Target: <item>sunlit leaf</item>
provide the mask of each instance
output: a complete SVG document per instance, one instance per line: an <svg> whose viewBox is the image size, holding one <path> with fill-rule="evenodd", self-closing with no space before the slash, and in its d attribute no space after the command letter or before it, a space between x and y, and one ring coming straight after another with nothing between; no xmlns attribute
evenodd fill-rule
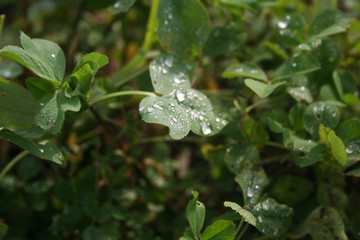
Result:
<svg viewBox="0 0 360 240"><path fill-rule="evenodd" d="M344 144L342 140L337 136L333 130L321 124L319 128L319 133L321 141L325 143L330 150L331 154L334 158L342 167L346 167L347 163L348 162L346 149Z"/></svg>
<svg viewBox="0 0 360 240"><path fill-rule="evenodd" d="M225 201L224 204L225 207L229 207L242 216L246 222L254 226L256 225L256 219L251 212L243 208L239 205L237 203Z"/></svg>
<svg viewBox="0 0 360 240"><path fill-rule="evenodd" d="M235 236L235 225L232 221L226 220L217 220L205 229L202 235L200 240L233 240Z"/></svg>

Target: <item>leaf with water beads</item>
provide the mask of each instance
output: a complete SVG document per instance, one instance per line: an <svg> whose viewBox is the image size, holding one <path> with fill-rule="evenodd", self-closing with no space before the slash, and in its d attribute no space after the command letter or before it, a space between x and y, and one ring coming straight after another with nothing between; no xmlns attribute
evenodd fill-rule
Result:
<svg viewBox="0 0 360 240"><path fill-rule="evenodd" d="M226 69L222 75L223 77L227 78L231 78L240 77L256 79L261 80L268 83L268 79L266 75L262 69L261 69L256 65L252 63L237 63L231 65Z"/></svg>
<svg viewBox="0 0 360 240"><path fill-rule="evenodd" d="M61 164L64 159L64 158L61 152L58 147L54 144L49 142L44 145L33 142L32 141L28 139L18 135L8 130L4 129L0 131L0 137L1 137L11 142L28 151L39 158L49 160L59 164Z"/></svg>
<svg viewBox="0 0 360 240"><path fill-rule="evenodd" d="M293 46L295 46L303 42L304 42L305 34L305 22L303 18L301 16L293 14L288 14L283 18L279 21L277 23L275 26L275 37L279 43L288 45Z"/></svg>
<svg viewBox="0 0 360 240"><path fill-rule="evenodd" d="M113 5L108 8L108 11L112 14L117 14L123 12L127 12L130 8L135 2L137 0L117 0Z"/></svg>
<svg viewBox="0 0 360 240"><path fill-rule="evenodd" d="M65 56L63 52L60 47L56 44L50 41L41 39L33 39L29 38L25 33L21 33L21 43L24 49L16 46L6 46L0 50L0 54L7 56L23 65L24 66L42 78L54 82L54 84L58 85L62 82L65 70Z"/></svg>
<svg viewBox="0 0 360 240"><path fill-rule="evenodd" d="M240 174L236 176L235 180L240 186L242 190L243 194L244 202L245 206L249 205L253 205L257 203L259 200L265 188L269 183L269 181L263 169L258 170L260 171L248 170L243 170Z"/></svg>
<svg viewBox="0 0 360 240"><path fill-rule="evenodd" d="M191 126L191 131L199 135L208 136L214 135L220 131L227 123L227 122L219 117L217 117L213 111L212 105L209 99L205 95L198 91L193 89L177 89L170 94L165 96L172 98L176 100L180 106L184 108L190 120Z"/></svg>
<svg viewBox="0 0 360 240"><path fill-rule="evenodd" d="M314 164L322 160L325 155L327 149L325 145L315 142L308 140L297 139L293 142L294 158L294 162L300 167L306 167Z"/></svg>
<svg viewBox="0 0 360 240"><path fill-rule="evenodd" d="M175 57L166 53L155 58L150 64L149 69L153 87L156 93L161 94L168 94L175 89L184 88L190 88L191 86L190 81L194 73L195 65L193 61L185 60L187 61L180 61Z"/></svg>
<svg viewBox="0 0 360 240"><path fill-rule="evenodd" d="M228 168L232 173L237 174L241 173L244 169L250 168L259 161L259 154L258 150L254 145L249 143L244 143L246 144L238 144L228 148L224 156L224 161Z"/></svg>
<svg viewBox="0 0 360 240"><path fill-rule="evenodd" d="M165 97L145 97L140 103L139 110L143 120L148 123L154 123L161 124L167 126L170 130L169 135L174 139L180 139L184 137L189 133L190 129L190 120L184 108L178 105L176 100Z"/></svg>
<svg viewBox="0 0 360 240"><path fill-rule="evenodd" d="M327 127L334 129L338 124L340 118L340 114L339 110L335 106L322 102L315 102L306 108L303 116L305 129L308 132L312 135L318 138L319 136L319 128L320 124L322 124Z"/></svg>
<svg viewBox="0 0 360 240"><path fill-rule="evenodd" d="M303 75L321 68L319 67L321 67L319 62L313 57L309 55L300 55L286 61L277 69L272 78L274 80L279 80L288 78L300 75Z"/></svg>
<svg viewBox="0 0 360 240"><path fill-rule="evenodd" d="M65 90L61 90L55 90L48 93L43 96L39 101L36 108L35 113L35 121L37 125L46 130L47 130L53 134L57 134L60 132L65 116L65 111L79 111L81 107L81 103L78 97L69 98L71 97L66 96Z"/></svg>
<svg viewBox="0 0 360 240"><path fill-rule="evenodd" d="M260 232L264 233L267 237L274 238L279 236L287 230L291 223L293 213L293 209L283 204L280 204L273 199L268 198L260 202L253 207L252 213L256 219L256 227Z"/></svg>
<svg viewBox="0 0 360 240"><path fill-rule="evenodd" d="M209 16L205 8L199 0L160 0L157 17L158 21L157 35L161 46L168 52L180 58L187 58L198 55L205 43L209 33L210 25Z"/></svg>

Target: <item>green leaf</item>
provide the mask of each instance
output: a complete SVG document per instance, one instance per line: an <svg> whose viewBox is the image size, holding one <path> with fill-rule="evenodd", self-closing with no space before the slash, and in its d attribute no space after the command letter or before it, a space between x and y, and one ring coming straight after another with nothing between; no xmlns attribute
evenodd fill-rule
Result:
<svg viewBox="0 0 360 240"><path fill-rule="evenodd" d="M152 84L154 88L156 93L163 94L168 94L175 89L184 88L191 88L191 79L193 75L195 68L194 62L190 61L180 61L175 57L168 54L164 54L157 57L151 62L149 67Z"/></svg>
<svg viewBox="0 0 360 240"><path fill-rule="evenodd" d="M337 129L336 134L339 137L344 140L348 140L358 138L360 138L360 119L356 118L352 118L354 119L349 119L342 122Z"/></svg>
<svg viewBox="0 0 360 240"><path fill-rule="evenodd" d="M304 42L305 34L305 22L303 18L301 16L293 14L290 14L285 16L282 20L278 21L275 27L275 38L279 43L288 45L292 46L296 46Z"/></svg>
<svg viewBox="0 0 360 240"><path fill-rule="evenodd" d="M314 164L322 160L325 155L325 153L327 149L325 145L314 142L310 140L304 140L298 139L293 142L294 156L294 160L296 164L300 167L306 167Z"/></svg>
<svg viewBox="0 0 360 240"><path fill-rule="evenodd" d="M266 115L268 122L269 127L271 131L278 133L280 133L284 132L287 128L289 124L288 123L288 116L286 112L281 109L274 109L270 112L267 112Z"/></svg>
<svg viewBox="0 0 360 240"><path fill-rule="evenodd" d="M0 50L0 54L7 56L21 64L39 76L50 81L54 81L58 86L62 82L65 70L65 57L63 52L60 47L56 44L50 41L41 39L31 39L25 34L21 32L21 43L24 49L14 46L6 46Z"/></svg>
<svg viewBox="0 0 360 240"><path fill-rule="evenodd" d="M19 76L23 73L23 70L21 66L15 62L9 61L4 61L0 63L0 78L15 78Z"/></svg>
<svg viewBox="0 0 360 240"><path fill-rule="evenodd" d="M92 62L87 62L77 69L77 71L73 73L70 77L69 84L71 87L71 89L67 89L66 93L70 96L68 97L79 96L83 96L87 98L95 75L98 69L98 65L96 63Z"/></svg>
<svg viewBox="0 0 360 240"><path fill-rule="evenodd" d="M313 21L310 26L309 31L309 37L314 38L320 38L331 35L341 32L345 32L346 28L350 27L350 23L348 19L344 17L342 13L336 10L331 9L327 9L319 14Z"/></svg>
<svg viewBox="0 0 360 240"><path fill-rule="evenodd" d="M160 0L157 18L158 18L158 23L157 34L159 38L160 45L168 52L180 58L186 58L198 55L206 41L209 33L210 23L207 11L199 0L184 0L180 1L176 0Z"/></svg>
<svg viewBox="0 0 360 240"><path fill-rule="evenodd" d="M96 52L94 52L84 55L74 69L73 72L74 73L76 72L84 65L91 62L96 63L97 65L96 72L99 68L103 67L109 63L108 57L107 56Z"/></svg>
<svg viewBox="0 0 360 240"><path fill-rule="evenodd" d="M253 165L259 161L259 153L257 149L254 145L249 143L244 143L246 144L239 144L228 148L224 156L224 161L230 171L235 174L238 174L245 169L251 168Z"/></svg>
<svg viewBox="0 0 360 240"><path fill-rule="evenodd" d="M322 124L327 127L334 129L338 124L340 117L340 113L337 107L334 106L323 102L317 102L310 104L305 110L303 118L304 120L304 124L306 131L310 133L312 135L317 138L319 137L319 128L320 124Z"/></svg>
<svg viewBox="0 0 360 240"><path fill-rule="evenodd" d="M254 226L256 226L256 219L251 212L243 208L239 205L238 204L233 202L225 201L224 204L225 207L229 207L242 216L246 222Z"/></svg>
<svg viewBox="0 0 360 240"><path fill-rule="evenodd" d="M194 191L193 196L194 194L194 199L189 202L186 209L187 218L189 222L191 231L195 239L200 239L201 236L200 232L203 226L205 217L205 207L202 203L198 201L198 193Z"/></svg>
<svg viewBox="0 0 360 240"><path fill-rule="evenodd" d="M269 183L269 181L263 169L261 167L261 169L257 171L251 170L244 170L239 174L236 176L235 181L239 184L241 188L243 193L244 203L245 206L252 205L256 204L259 201L262 194L265 188Z"/></svg>
<svg viewBox="0 0 360 240"><path fill-rule="evenodd" d="M271 195L277 200L281 202L291 206L295 206L307 199L311 192L313 188L313 182L305 178L289 175L285 175L276 179L276 181L272 184L271 189Z"/></svg>
<svg viewBox="0 0 360 240"><path fill-rule="evenodd" d="M219 117L214 113L212 105L209 99L205 95L198 91L193 89L179 89L166 96L172 98L176 100L178 104L184 108L190 120L191 127L191 131L199 135L206 136L210 136L215 134L219 132L227 123L227 122Z"/></svg>
<svg viewBox="0 0 360 240"><path fill-rule="evenodd" d="M226 220L217 220L205 229L201 237L201 240L233 240L235 237L235 225L232 221Z"/></svg>
<svg viewBox="0 0 360 240"><path fill-rule="evenodd" d="M268 83L268 79L265 73L256 65L252 63L242 63L240 64L236 63L238 64L233 64L228 67L224 72L222 75L225 78L229 78L242 77L247 78L245 77L261 80Z"/></svg>
<svg viewBox="0 0 360 240"><path fill-rule="evenodd" d="M181 236L179 240L194 240L193 234L192 233L190 229L191 228L187 228L185 231L183 236L182 237Z"/></svg>
<svg viewBox="0 0 360 240"><path fill-rule="evenodd" d="M301 75L293 77L292 77L287 88L287 92L297 101L299 102L304 101L308 103L310 103L313 101L313 97L311 91L310 92L310 87L308 79L305 75Z"/></svg>
<svg viewBox="0 0 360 240"><path fill-rule="evenodd" d="M291 223L293 212L293 210L284 204L280 204L273 199L268 198L255 205L251 213L255 216L256 220L256 227L259 231L263 233L268 237L275 238L286 232Z"/></svg>
<svg viewBox="0 0 360 240"><path fill-rule="evenodd" d="M329 128L324 126L322 123L319 128L319 133L321 141L325 143L330 150L331 154L334 158L342 167L346 167L346 166L348 162L347 152L345 146L343 142L340 138L336 136L335 132Z"/></svg>
<svg viewBox="0 0 360 240"><path fill-rule="evenodd" d="M0 131L0 137L1 137L11 142L28 151L39 158L49 160L59 164L61 164L64 159L62 153L59 149L55 144L49 142L44 145L35 143L12 132L4 129Z"/></svg>
<svg viewBox="0 0 360 240"><path fill-rule="evenodd" d="M304 129L303 115L306 107L306 105L297 103L299 104L297 104L293 105L289 112L288 119L290 126L294 131L299 131Z"/></svg>
<svg viewBox="0 0 360 240"><path fill-rule="evenodd" d="M273 80L279 80L288 78L300 75L303 75L321 68L319 67L321 67L319 62L313 57L309 55L298 55L300 56L293 57L293 58L286 61L278 68L272 77Z"/></svg>
<svg viewBox="0 0 360 240"><path fill-rule="evenodd" d="M251 79L245 79L245 85L255 92L260 98L265 98L269 96L274 90L280 86L285 84L287 82L272 83L268 84L258 81Z"/></svg>
<svg viewBox="0 0 360 240"><path fill-rule="evenodd" d="M340 215L334 208L328 208L323 210L323 212L321 208L317 208L308 225L308 231L311 236L313 240L321 240L325 239L330 240L346 240L348 239L346 235L345 230L344 224Z"/></svg>
<svg viewBox="0 0 360 240"><path fill-rule="evenodd" d="M235 51L244 41L246 37L246 34L239 26L234 23L230 23L223 26L214 28L210 33L208 40L205 45L204 49L204 53L210 57L214 57L225 56Z"/></svg>
<svg viewBox="0 0 360 240"><path fill-rule="evenodd" d="M348 154L348 165L350 165L359 161L360 159L360 136L359 138L348 140L344 140L343 142L345 146L346 150L346 151Z"/></svg>
<svg viewBox="0 0 360 240"><path fill-rule="evenodd" d="M360 177L360 168L356 168L358 169L354 169L350 171L345 173L347 175L351 176Z"/></svg>
<svg viewBox="0 0 360 240"><path fill-rule="evenodd" d="M14 82L10 81L0 78L0 128L19 129L25 129L30 128L34 126L34 121L36 101L29 91Z"/></svg>
<svg viewBox="0 0 360 240"><path fill-rule="evenodd" d="M177 101L169 98L161 97L146 97L140 102L139 109L141 115L143 120L148 123L155 123L164 125L169 127L170 131L169 135L174 139L180 139L184 137L189 133L190 129L190 120L187 114L185 109L177 104Z"/></svg>
<svg viewBox="0 0 360 240"><path fill-rule="evenodd" d="M118 14L122 12L127 12L130 8L136 1L137 0L117 0L113 5L108 8L108 11L112 14Z"/></svg>
<svg viewBox="0 0 360 240"><path fill-rule="evenodd" d="M70 98L65 95L65 90L53 90L42 97L36 106L35 121L37 125L46 130L47 130L53 134L57 134L60 132L65 116L65 111L75 111L75 112L80 110L81 106L80 100L76 97Z"/></svg>
<svg viewBox="0 0 360 240"><path fill-rule="evenodd" d="M340 76L339 73L340 72L334 71L333 74L333 81L338 94L341 99L343 99L344 93L342 85L342 81Z"/></svg>
<svg viewBox="0 0 360 240"><path fill-rule="evenodd" d="M55 89L56 87L57 86L53 84L53 82L42 79L40 78L32 77L26 79L26 84L29 90L32 94L37 100L41 99L45 94Z"/></svg>

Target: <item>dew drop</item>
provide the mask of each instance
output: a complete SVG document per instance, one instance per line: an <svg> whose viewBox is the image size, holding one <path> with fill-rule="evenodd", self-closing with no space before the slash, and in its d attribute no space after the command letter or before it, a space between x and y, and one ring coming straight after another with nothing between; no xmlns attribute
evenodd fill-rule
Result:
<svg viewBox="0 0 360 240"><path fill-rule="evenodd" d="M38 150L42 153L44 153L44 149L40 148Z"/></svg>
<svg viewBox="0 0 360 240"><path fill-rule="evenodd" d="M114 8L119 8L120 7L120 3L118 2L117 1L114 5Z"/></svg>
<svg viewBox="0 0 360 240"><path fill-rule="evenodd" d="M257 70L252 70L249 72L253 74L257 73Z"/></svg>
<svg viewBox="0 0 360 240"><path fill-rule="evenodd" d="M258 216L258 219L261 224L263 221L262 217L260 216Z"/></svg>
<svg viewBox="0 0 360 240"><path fill-rule="evenodd" d="M173 63L173 58L172 57L168 57L167 59L166 57L165 63L168 67L172 67Z"/></svg>
<svg viewBox="0 0 360 240"><path fill-rule="evenodd" d="M291 65L293 66L291 67L296 67L297 65L296 61L295 63L294 61Z"/></svg>
<svg viewBox="0 0 360 240"><path fill-rule="evenodd" d="M6 77L10 77L11 76L11 72L7 70L6 69L3 73L3 76Z"/></svg>
<svg viewBox="0 0 360 240"><path fill-rule="evenodd" d="M262 203L262 208L267 211L268 210L269 210L270 205L269 207L269 202L270 201L266 200Z"/></svg>
<svg viewBox="0 0 360 240"><path fill-rule="evenodd" d="M172 120L176 123L179 121L177 119L173 117Z"/></svg>
<svg viewBox="0 0 360 240"><path fill-rule="evenodd" d="M43 107L44 105L44 103L40 103L40 106Z"/></svg>
<svg viewBox="0 0 360 240"><path fill-rule="evenodd" d="M153 106L153 108L160 110L164 110L162 109L164 108L159 105L155 103Z"/></svg>
<svg viewBox="0 0 360 240"><path fill-rule="evenodd" d="M287 22L283 21L279 21L278 23L278 27L284 29L282 28L286 28L288 24Z"/></svg>
<svg viewBox="0 0 360 240"><path fill-rule="evenodd" d="M154 112L155 109L152 107L148 107L147 111L150 112L148 113Z"/></svg>
<svg viewBox="0 0 360 240"><path fill-rule="evenodd" d="M206 135L207 135L211 134L212 131L210 127L207 123L203 123L201 124L202 128L202 132Z"/></svg>
<svg viewBox="0 0 360 240"><path fill-rule="evenodd" d="M179 102L181 102L185 101L186 96L184 95L186 94L181 91L179 89L176 93L176 96Z"/></svg>
<svg viewBox="0 0 360 240"><path fill-rule="evenodd" d="M51 54L52 57L55 58L55 54Z"/></svg>
<svg viewBox="0 0 360 240"><path fill-rule="evenodd" d="M248 186L247 193L248 198L249 197L253 197L254 194L251 188L249 187Z"/></svg>

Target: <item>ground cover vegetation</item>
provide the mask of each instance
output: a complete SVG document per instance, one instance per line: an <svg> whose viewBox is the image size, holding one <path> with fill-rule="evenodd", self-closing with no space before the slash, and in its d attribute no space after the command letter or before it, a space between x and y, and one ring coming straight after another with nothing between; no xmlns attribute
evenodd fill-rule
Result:
<svg viewBox="0 0 360 240"><path fill-rule="evenodd" d="M234 240L247 239L298 239L331 240L360 239L360 164L360 102L358 77L360 69L360 2L353 0L119 0L38 0L1 0L0 6L0 88L0 239L13 240L37 239L41 240L58 239L106 240L127 239Z"/></svg>

